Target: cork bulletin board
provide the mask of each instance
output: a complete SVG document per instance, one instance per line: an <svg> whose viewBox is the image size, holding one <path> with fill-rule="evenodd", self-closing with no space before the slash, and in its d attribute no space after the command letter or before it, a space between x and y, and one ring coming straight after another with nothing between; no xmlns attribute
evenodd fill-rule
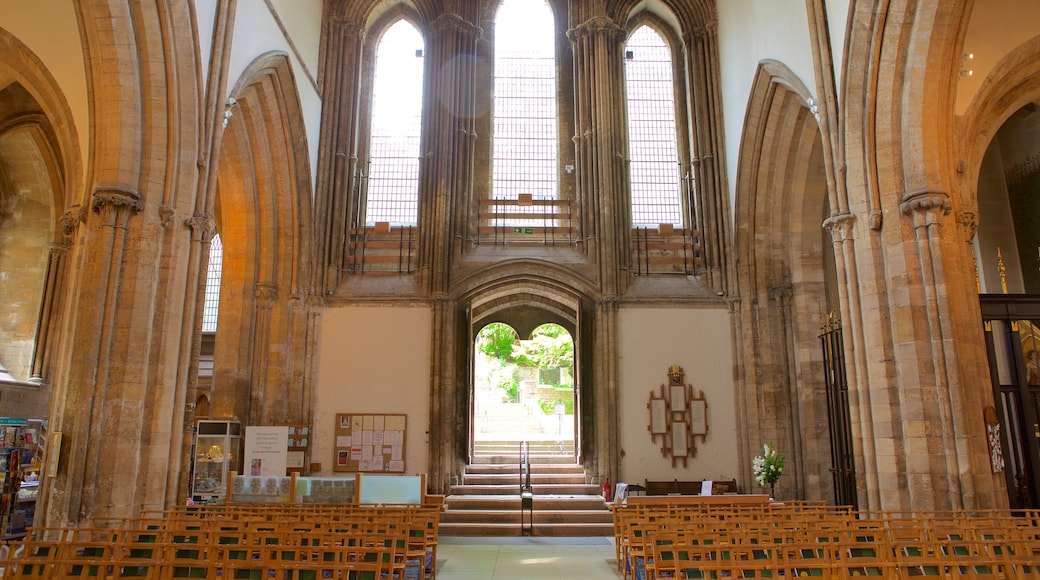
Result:
<svg viewBox="0 0 1040 580"><path fill-rule="evenodd" d="M405 471L405 450L406 414L380 414L362 413L358 414L342 413L335 416L335 438L333 463L335 472L378 472L401 473Z"/></svg>

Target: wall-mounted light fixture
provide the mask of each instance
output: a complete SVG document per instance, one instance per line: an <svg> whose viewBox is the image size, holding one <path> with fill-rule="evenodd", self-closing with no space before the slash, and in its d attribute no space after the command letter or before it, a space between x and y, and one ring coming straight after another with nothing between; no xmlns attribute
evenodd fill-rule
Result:
<svg viewBox="0 0 1040 580"><path fill-rule="evenodd" d="M961 60L959 73L961 77L969 77L973 76L974 71L971 67L974 59L974 53L967 53L962 55Z"/></svg>
<svg viewBox="0 0 1040 580"><path fill-rule="evenodd" d="M234 97L229 97L225 105L225 109L224 116L222 123L223 128L226 128L233 114L232 109L237 105L237 101Z"/></svg>

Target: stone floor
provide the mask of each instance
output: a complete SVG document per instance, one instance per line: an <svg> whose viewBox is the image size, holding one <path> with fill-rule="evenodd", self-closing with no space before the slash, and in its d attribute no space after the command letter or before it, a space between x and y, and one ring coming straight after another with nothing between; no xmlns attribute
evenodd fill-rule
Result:
<svg viewBox="0 0 1040 580"><path fill-rule="evenodd" d="M616 567L615 549L612 537L463 537L441 536L438 543L438 580L570 580L594 578L601 579L622 578Z"/></svg>

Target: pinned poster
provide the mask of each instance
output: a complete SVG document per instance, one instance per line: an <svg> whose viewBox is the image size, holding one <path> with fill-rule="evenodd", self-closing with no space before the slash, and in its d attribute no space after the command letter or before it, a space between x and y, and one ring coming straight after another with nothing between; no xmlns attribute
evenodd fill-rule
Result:
<svg viewBox="0 0 1040 580"><path fill-rule="evenodd" d="M336 414L334 440L334 472L376 472L403 473L405 469L405 446L407 418L406 414L350 413Z"/></svg>

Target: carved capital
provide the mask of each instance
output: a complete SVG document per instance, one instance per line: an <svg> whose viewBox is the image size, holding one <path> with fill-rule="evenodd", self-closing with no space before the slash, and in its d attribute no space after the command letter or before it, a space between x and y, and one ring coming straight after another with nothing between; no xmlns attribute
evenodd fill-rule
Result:
<svg viewBox="0 0 1040 580"><path fill-rule="evenodd" d="M621 302L621 298L617 295L612 294L602 296L599 301L600 307L608 310L612 310L616 311L619 307Z"/></svg>
<svg viewBox="0 0 1040 580"><path fill-rule="evenodd" d="M69 249L69 246L65 244L49 244L48 247L49 255L51 259L56 259L65 257L68 253Z"/></svg>
<svg viewBox="0 0 1040 580"><path fill-rule="evenodd" d="M161 223L164 228L168 227L172 221L175 215L175 211L172 207L167 205L164 205L159 208L160 218Z"/></svg>
<svg viewBox="0 0 1040 580"><path fill-rule="evenodd" d="M323 309L327 306L327 300L323 295L317 294L309 294L305 296L305 301L308 311L313 312L319 311Z"/></svg>
<svg viewBox="0 0 1040 580"><path fill-rule="evenodd" d="M933 225L942 225L942 220L951 210L949 195L945 192L937 190L922 190L904 196L903 200L900 204L900 209L903 214L913 219L915 228L926 227Z"/></svg>
<svg viewBox="0 0 1040 580"><path fill-rule="evenodd" d="M848 213L832 215L823 222L823 228L829 232L834 242L843 242L847 240L853 239L853 229L857 218L852 214Z"/></svg>
<svg viewBox="0 0 1040 580"><path fill-rule="evenodd" d="M348 36L356 36L360 34L361 30L361 26L355 22L341 16L336 16L331 19L332 31L334 34Z"/></svg>
<svg viewBox="0 0 1040 580"><path fill-rule="evenodd" d="M63 238L66 244L72 244L76 234L79 224L84 222L86 218L85 206L77 204L72 206L59 217L59 221L61 225Z"/></svg>
<svg viewBox="0 0 1040 580"><path fill-rule="evenodd" d="M92 194L91 208L94 213L101 215L104 219L104 225L112 227L124 227L129 217L143 210L144 206L139 194L135 192L113 188L98 188Z"/></svg>
<svg viewBox="0 0 1040 580"><path fill-rule="evenodd" d="M977 213L968 211L962 211L957 214L957 221L965 233L966 242L970 244L976 235L978 227L978 217Z"/></svg>
<svg viewBox="0 0 1040 580"><path fill-rule="evenodd" d="M438 33L449 32L454 32L466 37L470 40L475 40L481 37L483 32L481 27L473 24L457 14L441 14L432 24L433 31Z"/></svg>
<svg viewBox="0 0 1040 580"><path fill-rule="evenodd" d="M215 234L215 226L212 217L207 215L195 215L185 220L184 224L192 230L192 237L193 241L198 241L207 242L211 240Z"/></svg>
<svg viewBox="0 0 1040 580"><path fill-rule="evenodd" d="M258 283L255 287L255 296L257 304L260 308L268 309L271 308L278 297L278 290L275 285L267 283Z"/></svg>
<svg viewBox="0 0 1040 580"><path fill-rule="evenodd" d="M567 31L567 35L573 42L595 34L604 34L609 36L618 42L623 41L626 35L626 31L609 18L604 16L596 16L586 21Z"/></svg>

